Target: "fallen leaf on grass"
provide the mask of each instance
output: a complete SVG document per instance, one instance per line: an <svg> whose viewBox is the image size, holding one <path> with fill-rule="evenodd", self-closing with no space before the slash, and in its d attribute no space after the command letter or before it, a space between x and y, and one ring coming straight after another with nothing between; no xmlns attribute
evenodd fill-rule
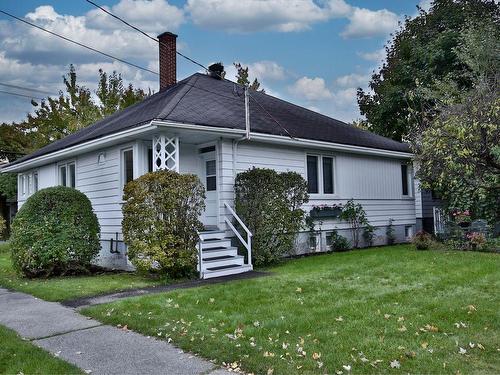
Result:
<svg viewBox="0 0 500 375"><path fill-rule="evenodd" d="M400 362L398 360L394 360L390 362L390 367L393 368L398 368L398 370L401 366Z"/></svg>
<svg viewBox="0 0 500 375"><path fill-rule="evenodd" d="M478 343L477 345L479 349L484 350L485 350L484 346L482 344Z"/></svg>
<svg viewBox="0 0 500 375"><path fill-rule="evenodd" d="M315 351L312 355L312 358L315 360L319 360L317 359L321 358L321 353L317 353Z"/></svg>
<svg viewBox="0 0 500 375"><path fill-rule="evenodd" d="M461 347L459 349L459 354L464 355L467 353L467 350Z"/></svg>
<svg viewBox="0 0 500 375"><path fill-rule="evenodd" d="M402 325L399 329L398 327L398 331L402 332L406 332L407 330L406 326Z"/></svg>
<svg viewBox="0 0 500 375"><path fill-rule="evenodd" d="M337 321L342 322L344 320L342 316L340 316L334 319Z"/></svg>
<svg viewBox="0 0 500 375"><path fill-rule="evenodd" d="M349 372L351 371L352 367L351 365L344 365L341 367L345 368L343 369Z"/></svg>

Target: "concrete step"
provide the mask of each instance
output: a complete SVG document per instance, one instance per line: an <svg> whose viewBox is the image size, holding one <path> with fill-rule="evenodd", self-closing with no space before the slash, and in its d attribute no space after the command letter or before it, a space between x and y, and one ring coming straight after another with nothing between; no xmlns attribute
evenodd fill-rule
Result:
<svg viewBox="0 0 500 375"><path fill-rule="evenodd" d="M211 239L213 240L209 240L202 242L202 250L216 248L226 248L231 247L231 240L229 239Z"/></svg>
<svg viewBox="0 0 500 375"><path fill-rule="evenodd" d="M222 257L212 258L203 261L202 266L202 270L205 271L209 270L218 269L222 267L231 266L240 266L244 264L244 256L224 256Z"/></svg>
<svg viewBox="0 0 500 375"><path fill-rule="evenodd" d="M206 249L202 251L202 258L205 260L212 258L215 258L225 256L236 256L237 254L237 248L235 247L227 247L225 248L216 248Z"/></svg>
<svg viewBox="0 0 500 375"><path fill-rule="evenodd" d="M231 266L218 267L214 267L208 269L202 273L204 279L226 276L251 271L254 267L247 265L229 265Z"/></svg>

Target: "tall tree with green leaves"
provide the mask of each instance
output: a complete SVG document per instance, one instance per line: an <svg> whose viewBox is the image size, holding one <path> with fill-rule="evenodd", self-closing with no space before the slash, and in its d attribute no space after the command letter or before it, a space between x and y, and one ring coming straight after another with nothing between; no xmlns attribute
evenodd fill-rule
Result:
<svg viewBox="0 0 500 375"><path fill-rule="evenodd" d="M12 161L24 155L32 152L54 141L58 140L99 120L144 99L148 95L141 89L135 89L131 83L125 89L121 75L113 72L109 75L100 69L98 85L96 92L99 102L94 99L90 90L86 87L78 84L75 66L70 65L69 72L62 77L66 89L60 92L57 97L49 97L38 102L33 100L34 112L27 115L27 120L18 123L0 124L0 159L6 159ZM10 198L15 190L16 180L15 175L9 174L0 174L0 195Z"/></svg>
<svg viewBox="0 0 500 375"><path fill-rule="evenodd" d="M100 101L99 109L102 116L105 117L112 114L117 111L125 108L142 100L146 97L146 93L141 89L135 89L131 83L125 89L121 75L114 71L109 75L101 69L99 69L99 77L100 75L97 91L96 89L96 94Z"/></svg>
<svg viewBox="0 0 500 375"><path fill-rule="evenodd" d="M420 90L422 97L433 99L436 103L437 115L430 121L421 125L418 130L419 135L412 138L417 162L419 166L418 176L423 187L435 190L442 198L447 209L471 210L475 218L486 218L492 223L500 221L500 29L496 23L488 21L469 25L461 34L456 52L459 62L468 68L468 78L472 83L471 88L467 90L461 89L452 75L435 82L433 89Z"/></svg>
<svg viewBox="0 0 500 375"><path fill-rule="evenodd" d="M377 73L373 73L369 86L371 90L358 89L358 103L361 114L366 117L366 126L372 131L399 141L411 138L416 126L429 121L438 114L436 103L433 99L420 94L423 87L432 88L437 81L452 77L459 91L470 89L473 85L469 67L458 57L457 52L461 33L468 24L487 21L498 24L500 17L500 5L494 0L434 0L428 11L419 10L419 15L413 18L407 18L386 47L386 61Z"/></svg>
<svg viewBox="0 0 500 375"><path fill-rule="evenodd" d="M249 67L244 67L239 63L235 62L234 65L237 70L237 83L246 86L251 90L265 92L264 89L259 90L260 88L260 83L256 77L252 83L250 83L249 76Z"/></svg>

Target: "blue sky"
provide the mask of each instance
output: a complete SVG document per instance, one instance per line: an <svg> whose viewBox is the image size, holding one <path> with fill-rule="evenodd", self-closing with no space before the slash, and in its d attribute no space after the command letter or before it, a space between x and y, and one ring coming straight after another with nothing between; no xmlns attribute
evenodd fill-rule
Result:
<svg viewBox="0 0 500 375"><path fill-rule="evenodd" d="M235 72L231 65L235 60L249 66L251 76L257 76L268 93L344 121L351 121L360 117L356 103L355 88L367 86L371 72L382 63L384 45L405 15L412 16L416 14L416 5L428 7L429 0L358 0L151 0L94 0L152 35L168 30L177 33L179 50L204 64L221 61L226 65L228 78L234 77ZM52 37L0 14L0 83L12 84L57 93L62 87L62 77L71 62L76 65L80 82L95 90L99 66L108 71L116 70L121 73L125 81L144 88L158 89L157 76L143 72ZM49 29L109 53L157 71L157 45L140 34L108 16L83 0L62 1L16 0L2 0L0 8ZM20 98L0 93L0 122L20 121L32 108L29 98ZM178 80L199 70L193 63L178 58ZM1 90L37 96L42 95L0 86Z"/></svg>

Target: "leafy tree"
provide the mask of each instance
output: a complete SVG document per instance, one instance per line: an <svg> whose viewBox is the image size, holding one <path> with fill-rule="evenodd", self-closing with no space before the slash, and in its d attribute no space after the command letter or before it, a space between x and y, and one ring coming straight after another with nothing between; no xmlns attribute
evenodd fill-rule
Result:
<svg viewBox="0 0 500 375"><path fill-rule="evenodd" d="M125 89L121 76L115 72L109 75L100 69L98 86L96 94L100 102L96 103L89 88L77 84L77 74L74 66L70 65L69 72L63 76L65 91L61 91L58 97L44 99L39 102L33 101L34 113L28 115L26 120L20 123L0 124L0 159L6 159L12 161L18 158L83 128L118 110L123 109L144 99L148 95L141 89L135 89L131 83ZM16 182L15 175L9 174L0 174L0 195L6 197L15 196L15 188Z"/></svg>
<svg viewBox="0 0 500 375"><path fill-rule="evenodd" d="M259 91L260 85L257 78L256 77L252 83L250 83L248 76L249 78L249 67L244 67L239 63L235 62L234 65L237 70L237 83L246 86L250 89L255 91ZM264 89L260 89L261 92L265 92Z"/></svg>
<svg viewBox="0 0 500 375"><path fill-rule="evenodd" d="M123 109L144 99L146 96L145 92L141 89L134 89L132 84L129 84L127 88L124 88L122 77L114 71L109 75L99 68L99 75L100 77L96 94L100 101L100 112L103 118L104 117L108 116L119 110Z"/></svg>
<svg viewBox="0 0 500 375"><path fill-rule="evenodd" d="M500 30L494 22L479 24L473 24L461 34L456 53L460 63L468 68L468 76L472 83L472 89L465 91L460 89L450 76L434 84L435 90L423 91L423 95L434 97L439 111L434 120L420 126L421 137L414 137L414 147L417 152L416 159L420 167L418 174L424 188L434 189L443 199L447 209L472 210L473 216L486 218L493 223L500 220L500 60Z"/></svg>
<svg viewBox="0 0 500 375"><path fill-rule="evenodd" d="M470 23L485 22L489 21L497 25L500 18L500 6L493 0L434 0L429 12L419 9L419 15L413 18L407 18L386 47L386 61L377 73L373 74L369 85L370 91L358 90L358 102L361 113L366 117L367 125L371 131L398 140L407 139L415 130L414 126L428 121L438 114L435 100L427 96L419 95L423 87L432 88L436 81L442 80L446 77L453 78L458 91L470 89L473 85L468 66L457 54L462 30Z"/></svg>

